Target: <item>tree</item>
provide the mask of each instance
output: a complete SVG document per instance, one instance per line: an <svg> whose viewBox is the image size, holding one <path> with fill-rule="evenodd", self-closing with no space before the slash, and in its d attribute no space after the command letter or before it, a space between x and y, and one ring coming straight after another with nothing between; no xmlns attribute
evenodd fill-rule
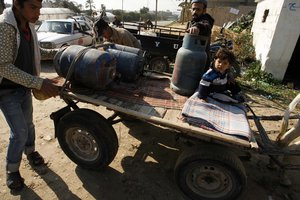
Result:
<svg viewBox="0 0 300 200"><path fill-rule="evenodd" d="M151 18L152 18L150 13L149 12L149 8L145 7L144 7L140 9L140 16L142 20L149 20L147 19L152 20Z"/></svg>
<svg viewBox="0 0 300 200"><path fill-rule="evenodd" d="M5 9L5 5L4 0L0 0L0 14L2 14L4 9Z"/></svg>
<svg viewBox="0 0 300 200"><path fill-rule="evenodd" d="M88 15L92 15L93 11L93 9L95 9L94 1L92 0L87 0L85 6L85 7L89 9L89 11Z"/></svg>
<svg viewBox="0 0 300 200"><path fill-rule="evenodd" d="M149 8L145 7L144 7L140 9L140 14L145 14L149 13Z"/></svg>
<svg viewBox="0 0 300 200"><path fill-rule="evenodd" d="M186 21L190 21L189 20L191 17L191 10L190 12L191 4L191 0L188 3L187 0L185 0L185 1L179 4L178 6L182 8L181 13L181 17L180 22L181 20L182 24Z"/></svg>
<svg viewBox="0 0 300 200"><path fill-rule="evenodd" d="M76 6L72 1L62 0L55 0L54 4L53 2L53 7L60 7L67 8L75 12L76 13L80 13L81 11L81 9L82 5L81 8L79 4L79 7L76 2Z"/></svg>

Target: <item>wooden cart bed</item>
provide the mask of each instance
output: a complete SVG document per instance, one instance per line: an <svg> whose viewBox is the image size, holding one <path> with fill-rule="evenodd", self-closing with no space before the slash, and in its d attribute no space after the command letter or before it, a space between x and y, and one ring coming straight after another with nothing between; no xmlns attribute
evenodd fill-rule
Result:
<svg viewBox="0 0 300 200"><path fill-rule="evenodd" d="M111 87L104 91L87 90L83 92L76 90L71 91L65 90L61 93L62 98L70 99L81 102L93 104L99 106L103 106L116 112L122 113L142 120L148 122L179 131L182 133L192 137L211 142L217 142L228 143L242 147L251 148L258 148L257 144L254 137L249 141L233 136L224 134L216 131L208 130L188 124L181 119L181 112L183 105L187 99L187 97L180 96L172 91L169 86L170 82L170 77L166 76L155 76L154 79L152 75L140 78L138 82L134 84L130 83L114 83Z"/></svg>

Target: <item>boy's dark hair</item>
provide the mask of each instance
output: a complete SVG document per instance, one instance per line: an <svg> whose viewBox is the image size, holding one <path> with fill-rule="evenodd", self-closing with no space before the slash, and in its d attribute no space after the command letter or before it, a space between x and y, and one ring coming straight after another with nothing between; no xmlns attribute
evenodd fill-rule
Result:
<svg viewBox="0 0 300 200"><path fill-rule="evenodd" d="M104 19L100 18L94 23L94 28L95 34L96 32L98 36L101 36L103 33L104 29L105 29L109 26L108 24Z"/></svg>
<svg viewBox="0 0 300 200"><path fill-rule="evenodd" d="M219 58L221 60L228 60L228 61L231 65L235 63L235 56L233 52L225 48L220 48L217 52L215 56L215 59Z"/></svg>
<svg viewBox="0 0 300 200"><path fill-rule="evenodd" d="M21 7L22 9L24 6L24 2L28 0L15 0L19 2L19 4ZM14 0L12 0L12 3L14 3ZM41 1L43 0L39 0Z"/></svg>

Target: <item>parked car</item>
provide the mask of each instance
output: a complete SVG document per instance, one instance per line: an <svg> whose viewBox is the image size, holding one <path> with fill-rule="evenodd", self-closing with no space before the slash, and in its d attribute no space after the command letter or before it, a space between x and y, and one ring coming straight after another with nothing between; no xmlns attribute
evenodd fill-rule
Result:
<svg viewBox="0 0 300 200"><path fill-rule="evenodd" d="M91 19L88 17L83 15L80 15L76 16L69 17L72 18L78 21L78 20L82 20L87 22L92 26L93 26L93 22L92 19Z"/></svg>
<svg viewBox="0 0 300 200"><path fill-rule="evenodd" d="M66 45L80 45L85 46L94 45L95 41L93 34L93 30L91 26L86 22L82 20L66 19L59 19L55 20L44 20L37 30L37 34L39 43L42 48L52 49L55 48L59 48Z"/></svg>

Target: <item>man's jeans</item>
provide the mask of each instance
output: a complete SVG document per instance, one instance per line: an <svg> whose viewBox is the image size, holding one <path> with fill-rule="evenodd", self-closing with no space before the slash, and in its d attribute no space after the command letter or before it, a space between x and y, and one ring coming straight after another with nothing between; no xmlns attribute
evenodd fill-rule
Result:
<svg viewBox="0 0 300 200"><path fill-rule="evenodd" d="M33 122L33 111L31 90L22 88L14 90L11 94L0 95L0 108L2 111L10 128L10 135L8 148L6 161L8 162L6 167L7 171L12 172L18 171L22 157L23 150L26 155L34 151L35 139L35 130Z"/></svg>

